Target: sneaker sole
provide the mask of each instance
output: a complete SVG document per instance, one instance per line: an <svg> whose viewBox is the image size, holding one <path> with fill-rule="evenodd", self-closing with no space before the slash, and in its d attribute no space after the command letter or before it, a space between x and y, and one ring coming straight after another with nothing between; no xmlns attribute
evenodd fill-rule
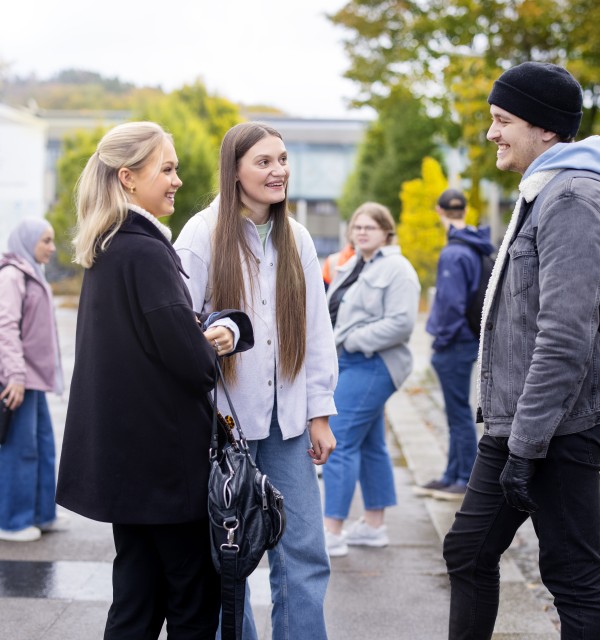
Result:
<svg viewBox="0 0 600 640"><path fill-rule="evenodd" d="M438 490L430 489L426 489L422 487L413 487L412 490L414 495L421 497L433 497L433 494Z"/></svg>
<svg viewBox="0 0 600 640"><path fill-rule="evenodd" d="M389 540L384 540L378 541L370 539L371 540L363 539L359 539L353 540L347 539L347 544L351 546L366 546L376 548L381 548L385 547L389 545Z"/></svg>
<svg viewBox="0 0 600 640"><path fill-rule="evenodd" d="M337 549L327 550L329 557L342 557L347 556L349 552L348 548L342 549L344 548L340 549Z"/></svg>
<svg viewBox="0 0 600 640"><path fill-rule="evenodd" d="M0 536L0 541L5 542L11 542L24 543L38 541L41 537L41 531L39 535L33 535L25 537L4 537Z"/></svg>
<svg viewBox="0 0 600 640"><path fill-rule="evenodd" d="M464 497L465 493L459 493L455 494L442 491L435 491L431 494L433 498L444 501L462 501Z"/></svg>

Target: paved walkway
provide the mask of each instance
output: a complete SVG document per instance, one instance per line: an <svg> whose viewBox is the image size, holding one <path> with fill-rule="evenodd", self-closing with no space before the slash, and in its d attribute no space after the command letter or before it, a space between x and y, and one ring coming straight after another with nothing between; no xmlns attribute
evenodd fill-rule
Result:
<svg viewBox="0 0 600 640"><path fill-rule="evenodd" d="M411 489L414 482L423 482L440 473L445 462L443 416L434 382L428 377L429 343L420 321L412 342L415 359L415 371L403 389L391 398L387 407L399 505L388 513L387 521L392 544L383 550L353 548L347 557L332 559L332 576L326 604L330 640L443 640L447 635L449 589L441 552L441 540L452 519L456 505L415 497ZM110 525L91 521L73 514L69 531L45 534L39 542L21 544L0 542L0 640L101 640L111 594L111 565L114 553ZM511 557L504 561L501 611L494 640L557 640L558 635L540 600L536 598ZM251 578L253 605L262 640L270 637L267 567L263 563ZM71 371L74 352L75 310L61 305L58 312L63 360L68 375ZM62 399L49 396L59 452L61 443L68 393ZM351 518L360 516L360 498L357 494Z"/></svg>

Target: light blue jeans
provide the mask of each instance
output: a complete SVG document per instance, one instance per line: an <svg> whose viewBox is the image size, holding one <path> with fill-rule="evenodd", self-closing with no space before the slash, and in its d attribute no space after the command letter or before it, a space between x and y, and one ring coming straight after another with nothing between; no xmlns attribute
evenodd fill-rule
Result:
<svg viewBox="0 0 600 640"><path fill-rule="evenodd" d="M322 470L325 490L325 516L344 521L348 516L357 481L360 481L364 505L366 510L380 510L396 504L396 497L392 464L385 438L384 405L396 388L383 361L377 353L370 358L359 352L350 353L344 350L339 358L339 379L334 397L338 414L330 418L331 427L337 441L337 447Z"/></svg>
<svg viewBox="0 0 600 640"><path fill-rule="evenodd" d="M251 452L259 468L283 494L287 521L285 533L276 548L268 552L272 604L272 639L277 640L327 640L324 614L324 600L330 573L330 564L325 545L321 501L316 469L306 451L310 448L308 432L291 439L283 440L277 419L277 412L275 406L268 439L248 442ZM249 601L249 590L247 586L243 633L244 640L257 640L258 636Z"/></svg>
<svg viewBox="0 0 600 640"><path fill-rule="evenodd" d="M43 391L26 390L23 403L13 414L6 443L0 447L0 529L16 531L34 525L42 525L50 523L56 518L55 495L55 446L52 425L45 394Z"/></svg>

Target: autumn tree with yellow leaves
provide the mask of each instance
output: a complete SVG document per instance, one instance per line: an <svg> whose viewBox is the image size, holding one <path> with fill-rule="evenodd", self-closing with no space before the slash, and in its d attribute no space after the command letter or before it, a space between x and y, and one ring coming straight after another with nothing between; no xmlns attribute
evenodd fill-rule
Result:
<svg viewBox="0 0 600 640"><path fill-rule="evenodd" d="M438 161L430 157L425 157L422 163L422 177L403 183L400 195L403 210L401 222L398 226L398 237L402 252L417 271L424 295L428 288L435 284L437 264L440 252L446 242L446 235L436 210L436 203L441 193L450 186ZM467 208L466 220L468 224L476 224L478 217L477 212L470 204ZM469 194L465 194L469 202Z"/></svg>

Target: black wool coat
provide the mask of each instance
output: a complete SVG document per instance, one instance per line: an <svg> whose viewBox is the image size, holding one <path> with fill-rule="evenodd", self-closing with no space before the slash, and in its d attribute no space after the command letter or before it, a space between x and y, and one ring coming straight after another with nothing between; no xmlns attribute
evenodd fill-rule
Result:
<svg viewBox="0 0 600 640"><path fill-rule="evenodd" d="M57 504L95 520L125 524L163 524L189 522L207 517L207 487L209 471L209 448L212 416L207 396L214 382L214 353L197 322L177 254L162 233L149 221L132 211L105 251L100 252L93 266L85 271L77 320L75 364L71 386L57 485Z"/></svg>

